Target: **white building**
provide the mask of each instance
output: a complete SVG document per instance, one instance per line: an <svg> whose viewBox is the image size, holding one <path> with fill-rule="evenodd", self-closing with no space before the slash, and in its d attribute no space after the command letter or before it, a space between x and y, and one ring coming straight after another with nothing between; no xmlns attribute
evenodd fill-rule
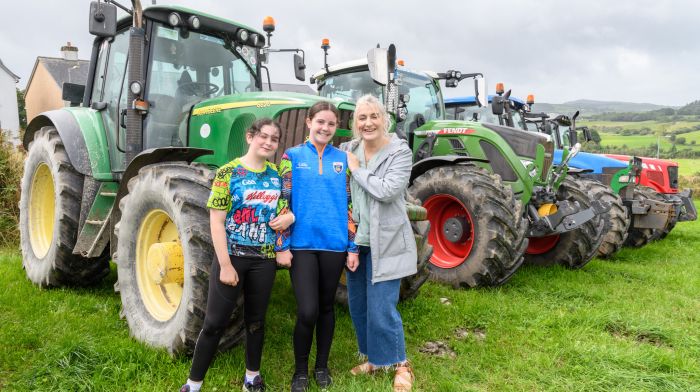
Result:
<svg viewBox="0 0 700 392"><path fill-rule="evenodd" d="M9 140L14 144L19 144L19 116L16 89L16 85L19 81L19 77L9 70L0 59L0 129L9 135Z"/></svg>

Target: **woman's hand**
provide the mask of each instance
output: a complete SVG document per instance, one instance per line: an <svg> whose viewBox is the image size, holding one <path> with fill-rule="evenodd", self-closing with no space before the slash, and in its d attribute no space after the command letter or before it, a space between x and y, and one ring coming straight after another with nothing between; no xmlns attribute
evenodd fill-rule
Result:
<svg viewBox="0 0 700 392"><path fill-rule="evenodd" d="M293 213L289 212L278 216L271 220L269 223L270 228L276 231L281 231L285 230L295 221L295 217Z"/></svg>
<svg viewBox="0 0 700 392"><path fill-rule="evenodd" d="M233 266L229 263L221 267L220 276L220 281L224 284L232 286L236 286L239 280L237 272Z"/></svg>
<svg viewBox="0 0 700 392"><path fill-rule="evenodd" d="M351 172L354 172L358 167L359 169L359 160L352 152L348 151L345 153L347 154L348 168L349 168Z"/></svg>
<svg viewBox="0 0 700 392"><path fill-rule="evenodd" d="M283 267L287 268L291 267L292 259L292 255L291 251L287 250L286 251L278 252L276 254L276 260L277 264Z"/></svg>
<svg viewBox="0 0 700 392"><path fill-rule="evenodd" d="M348 269L352 272L355 272L357 268L359 265L359 255L356 253L348 253L347 258L346 265Z"/></svg>

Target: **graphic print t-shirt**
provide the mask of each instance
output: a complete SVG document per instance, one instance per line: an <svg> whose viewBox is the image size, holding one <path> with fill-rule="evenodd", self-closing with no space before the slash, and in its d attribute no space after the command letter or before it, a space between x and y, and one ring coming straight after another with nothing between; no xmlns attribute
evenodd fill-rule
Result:
<svg viewBox="0 0 700 392"><path fill-rule="evenodd" d="M226 228L228 251L230 255L248 257L271 258L275 256L274 249L276 234L267 224L276 216L277 203L280 196L280 189L281 181L274 164L267 162L263 170L255 171L245 167L239 159L235 159L217 170L207 205L208 208L227 211L225 224Z"/></svg>

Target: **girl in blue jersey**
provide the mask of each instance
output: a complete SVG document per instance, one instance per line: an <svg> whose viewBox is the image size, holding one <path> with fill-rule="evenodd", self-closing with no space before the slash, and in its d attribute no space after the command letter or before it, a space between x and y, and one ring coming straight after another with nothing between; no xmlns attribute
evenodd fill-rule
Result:
<svg viewBox="0 0 700 392"><path fill-rule="evenodd" d="M207 370L213 358L224 330L227 326L240 294L244 293L244 319L246 327L246 368L243 391L264 391L265 386L259 372L263 345L265 316L276 272L274 245L276 238L275 230L285 229L294 219L292 215L277 216L277 206L280 193L281 180L274 165L268 161L276 152L281 135L281 127L271 119L262 119L255 122L245 134L249 148L246 154L219 168L214 179L207 206L210 210L210 222L212 238L216 256L211 269L206 314L203 327L197 341L189 377L181 392L195 392L199 390Z"/></svg>
<svg viewBox="0 0 700 392"><path fill-rule="evenodd" d="M276 247L278 264L291 265L290 276L297 303L297 319L294 331L295 372L292 380L291 391L296 392L306 391L308 387L308 360L315 327L317 350L314 377L320 389L328 387L332 381L327 364L335 327L334 310L335 294L344 265L354 271L358 262L358 251L353 241L355 228L351 218L351 203L347 165L347 155L330 144L339 120L339 110L329 102L319 101L309 109L306 124L310 131L308 141L285 151L280 164L280 175L282 179L282 192L278 207L278 214L293 212L296 220L287 230L279 231Z"/></svg>

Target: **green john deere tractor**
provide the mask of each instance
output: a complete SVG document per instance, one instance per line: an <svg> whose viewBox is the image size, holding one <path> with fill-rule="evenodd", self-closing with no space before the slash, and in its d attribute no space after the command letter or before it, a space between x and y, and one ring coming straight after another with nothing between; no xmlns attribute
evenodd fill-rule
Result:
<svg viewBox="0 0 700 392"><path fill-rule="evenodd" d="M604 223L599 216L608 208L606 204L590 199L576 182L566 176L566 162L554 171L552 164L554 146L549 136L530 134L504 126L467 121L444 121L445 110L438 81L443 78L449 88L464 78L475 78L475 85L482 85L482 74L463 74L454 70L441 74L409 71L395 66L395 49L392 44L388 50L377 48L369 52L368 58L326 67L312 78L318 85L319 95L351 101L366 93L383 97L388 110L395 115L397 122L394 130L408 141L414 152L414 165L409 192L427 208L431 227L428 239L435 249L430 264L433 279L460 287L493 286L505 283L521 265L526 250L535 255L540 264L562 264L572 268L580 268L593 258L602 238ZM476 88L485 107L485 87ZM569 158L577 153L566 150Z"/></svg>
<svg viewBox="0 0 700 392"><path fill-rule="evenodd" d="M178 6L154 6L144 9L134 0L128 16L117 21L116 1L90 3L90 32L95 36L87 85L63 85L64 100L72 102L72 106L43 113L30 121L23 142L28 152L22 182L20 227L23 264L28 278L38 286L89 285L100 281L109 271L110 257L118 266L118 281L114 288L121 293L122 309L134 338L172 352L191 351L203 323L210 265L215 260L206 205L215 169L246 151L245 131L257 118L268 117L278 120L285 131L276 160L285 148L301 143L305 137L304 119L310 106L322 98L305 94L261 92L263 64L270 52L298 50L269 48L274 23L266 18L265 35L241 24ZM242 312L234 311L221 343L221 349L233 345L244 335ZM338 139L350 137L348 124L354 105L349 102L337 102L341 114ZM414 206L408 209L416 224L425 219L425 210ZM303 58L295 54L295 74L303 81ZM415 295L422 282L413 280L410 294Z"/></svg>

